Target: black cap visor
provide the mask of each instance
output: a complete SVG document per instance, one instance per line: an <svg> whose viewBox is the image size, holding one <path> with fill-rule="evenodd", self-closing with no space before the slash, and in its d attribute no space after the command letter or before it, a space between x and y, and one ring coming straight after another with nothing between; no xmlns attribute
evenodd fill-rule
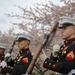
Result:
<svg viewBox="0 0 75 75"><path fill-rule="evenodd" d="M5 48L0 48L0 49L5 50Z"/></svg>
<svg viewBox="0 0 75 75"><path fill-rule="evenodd" d="M15 41L20 42L26 40L31 41L25 38L19 37L21 38L19 38Z"/></svg>
<svg viewBox="0 0 75 75"><path fill-rule="evenodd" d="M75 26L73 23L64 23L60 25L59 28L60 29L70 26Z"/></svg>
<svg viewBox="0 0 75 75"><path fill-rule="evenodd" d="M26 40L26 38L19 38L15 41L21 41Z"/></svg>

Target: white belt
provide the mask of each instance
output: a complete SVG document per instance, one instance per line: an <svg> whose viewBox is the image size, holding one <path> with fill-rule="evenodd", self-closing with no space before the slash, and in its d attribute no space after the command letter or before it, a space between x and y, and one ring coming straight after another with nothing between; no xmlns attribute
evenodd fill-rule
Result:
<svg viewBox="0 0 75 75"><path fill-rule="evenodd" d="M69 75L75 74L75 69L71 70L68 74Z"/></svg>

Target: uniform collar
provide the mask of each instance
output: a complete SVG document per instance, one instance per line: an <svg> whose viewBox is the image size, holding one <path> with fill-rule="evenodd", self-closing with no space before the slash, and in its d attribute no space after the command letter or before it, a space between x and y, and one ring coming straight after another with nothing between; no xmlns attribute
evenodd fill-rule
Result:
<svg viewBox="0 0 75 75"><path fill-rule="evenodd" d="M1 55L0 58L3 58L4 56L5 55Z"/></svg>
<svg viewBox="0 0 75 75"><path fill-rule="evenodd" d="M74 38L64 41L64 44L67 45L75 43L75 38Z"/></svg>
<svg viewBox="0 0 75 75"><path fill-rule="evenodd" d="M30 48L25 48L27 49L23 49L19 51L20 54L25 53L26 53L31 50L28 49Z"/></svg>

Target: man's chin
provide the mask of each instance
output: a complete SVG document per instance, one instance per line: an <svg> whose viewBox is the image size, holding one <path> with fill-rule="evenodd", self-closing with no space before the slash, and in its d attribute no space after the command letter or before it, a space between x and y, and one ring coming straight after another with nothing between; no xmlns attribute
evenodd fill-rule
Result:
<svg viewBox="0 0 75 75"><path fill-rule="evenodd" d="M63 40L68 40L66 38L62 37Z"/></svg>

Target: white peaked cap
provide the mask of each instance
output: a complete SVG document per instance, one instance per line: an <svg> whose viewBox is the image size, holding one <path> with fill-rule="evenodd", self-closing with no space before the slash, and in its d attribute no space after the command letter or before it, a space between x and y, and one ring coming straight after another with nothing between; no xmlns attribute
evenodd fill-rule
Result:
<svg viewBox="0 0 75 75"><path fill-rule="evenodd" d="M60 18L59 23L59 29L61 26L61 28L69 26L74 26L75 24L75 19L70 17L69 17L64 16Z"/></svg>
<svg viewBox="0 0 75 75"><path fill-rule="evenodd" d="M24 40L22 39L32 40L34 38L32 36L24 34L19 34L17 40Z"/></svg>
<svg viewBox="0 0 75 75"><path fill-rule="evenodd" d="M2 43L0 43L0 48L6 49L7 48L6 44Z"/></svg>
<svg viewBox="0 0 75 75"><path fill-rule="evenodd" d="M63 17L60 18L61 22L61 24L66 23L71 23L75 25L75 19L73 18L63 16Z"/></svg>

